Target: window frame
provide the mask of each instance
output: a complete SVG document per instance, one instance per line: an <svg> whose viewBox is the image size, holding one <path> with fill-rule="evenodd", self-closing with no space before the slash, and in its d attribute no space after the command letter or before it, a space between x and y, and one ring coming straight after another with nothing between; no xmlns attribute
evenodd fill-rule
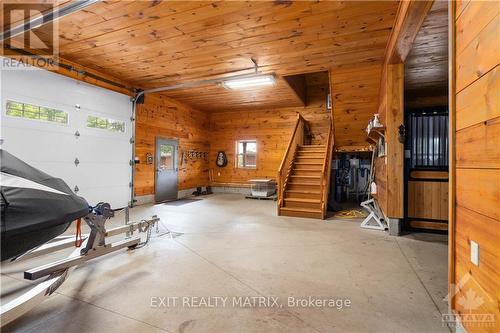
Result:
<svg viewBox="0 0 500 333"><path fill-rule="evenodd" d="M107 116L102 116L90 113L87 115L84 120L86 129L103 131L101 130L103 130L108 133L121 134L125 134L127 130L127 128L126 121L111 118ZM90 117L92 117L98 119L105 119L106 121L106 127L92 127L88 126L88 122ZM123 131L118 131L112 130L109 126L109 122L111 121L118 122L123 124Z"/></svg>
<svg viewBox="0 0 500 333"><path fill-rule="evenodd" d="M65 110L55 107L40 105L35 102L21 102L17 100L10 99L6 98L5 101L5 116L12 119L16 119L32 121L39 122L47 124L54 124L60 126L69 126L70 122L70 113ZM66 122L60 122L48 120L37 118L30 118L24 116L24 106L26 105L34 106L38 108L38 114L40 117L41 108L49 109L64 113L66 116ZM14 103L18 103L23 105L23 116L17 116L9 114L9 110L8 106L9 102Z"/></svg>
<svg viewBox="0 0 500 333"><path fill-rule="evenodd" d="M240 169L257 169L258 151L258 143L256 139L243 139L241 140L236 140L235 143L235 168ZM255 153L255 165L251 166L249 166L245 165L245 156L247 155L246 151L246 147L244 144L244 148L245 152L242 153L243 159L243 165L239 167L239 144L242 143L249 143L247 142L254 143L255 143L256 150Z"/></svg>

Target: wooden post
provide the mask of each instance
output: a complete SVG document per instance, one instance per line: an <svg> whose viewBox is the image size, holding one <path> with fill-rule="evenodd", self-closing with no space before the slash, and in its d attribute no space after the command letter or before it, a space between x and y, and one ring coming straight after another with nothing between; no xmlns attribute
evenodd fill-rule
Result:
<svg viewBox="0 0 500 333"><path fill-rule="evenodd" d="M387 180L387 216L391 218L404 218L404 145L398 141L399 127L404 124L404 63L389 64L387 67L387 87L386 92L387 96L386 115L386 141L387 149L386 153L387 163L386 167L388 179Z"/></svg>

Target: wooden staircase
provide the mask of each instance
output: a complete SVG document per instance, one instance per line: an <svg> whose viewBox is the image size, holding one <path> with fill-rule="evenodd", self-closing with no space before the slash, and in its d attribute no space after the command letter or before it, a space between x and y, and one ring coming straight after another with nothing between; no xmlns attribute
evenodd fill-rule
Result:
<svg viewBox="0 0 500 333"><path fill-rule="evenodd" d="M316 218L323 218L321 202L322 196L321 188L322 168L326 152L326 145L300 145L297 150L296 155L290 166L290 175L284 193L284 205L281 209L281 215L290 216Z"/></svg>
<svg viewBox="0 0 500 333"><path fill-rule="evenodd" d="M326 145L308 144L307 139L308 126L304 119L299 116L297 125L295 129L284 157L278 173L278 215L324 219L326 214L326 203L328 196L330 174L329 169L332 144L331 143L331 136L329 133Z"/></svg>

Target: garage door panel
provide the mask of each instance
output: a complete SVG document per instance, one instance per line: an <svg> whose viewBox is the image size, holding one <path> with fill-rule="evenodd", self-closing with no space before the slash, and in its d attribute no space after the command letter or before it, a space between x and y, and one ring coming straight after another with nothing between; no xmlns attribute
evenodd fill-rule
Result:
<svg viewBox="0 0 500 333"><path fill-rule="evenodd" d="M128 186L130 179L130 167L127 165L112 163L107 164L95 163L89 163L83 162L78 167L79 176L81 176L82 186L93 187L100 187L104 185L115 186L123 185Z"/></svg>
<svg viewBox="0 0 500 333"><path fill-rule="evenodd" d="M8 84L4 91L12 92L18 94L24 94L41 101L56 101L60 104L64 104L68 106L74 106L75 100L79 97L75 90L76 86L76 81L68 78L66 81L59 79L60 75L37 69L31 70L7 70L2 72L2 82L8 82ZM57 96L57 99L52 98L52 96Z"/></svg>
<svg viewBox="0 0 500 333"><path fill-rule="evenodd" d="M83 134L78 139L76 143L78 147L79 157L82 161L106 163L114 163L126 165L130 168L131 152L132 147L129 140L110 139L101 137L93 137Z"/></svg>
<svg viewBox="0 0 500 333"><path fill-rule="evenodd" d="M75 185L79 183L82 178L79 174L77 167L72 163L68 162L66 163L58 162L36 161L31 161L30 165L50 175L61 179L65 181L69 187L73 190Z"/></svg>
<svg viewBox="0 0 500 333"><path fill-rule="evenodd" d="M7 116L6 115L2 117L2 131L7 128L18 129L22 129L31 132L34 136L39 135L44 135L48 133L56 133L61 134L74 135L74 130L72 126L68 125L54 123L38 120L31 120L17 117ZM7 138L3 138L6 140Z"/></svg>
<svg viewBox="0 0 500 333"><path fill-rule="evenodd" d="M75 160L76 142L74 135L67 133L44 131L35 131L26 128L2 127L2 137L5 139L2 148L15 155L25 161L31 161L28 163L43 162L62 162L71 163Z"/></svg>
<svg viewBox="0 0 500 333"><path fill-rule="evenodd" d="M130 199L130 192L132 148L130 141L132 134L132 123L130 119L132 105L130 97L53 73L38 69L2 71L1 137L4 141L2 148L37 168L51 175L62 179L73 189L78 186L78 194L84 197L92 204L102 201L107 201L117 208L126 206ZM61 124L26 119L6 115L5 106L8 100L62 110L68 114L68 124ZM125 122L125 132L113 132L107 129L87 128L87 115L91 115ZM77 167L74 163L75 157L80 161ZM74 135L78 131L79 136Z"/></svg>
<svg viewBox="0 0 500 333"><path fill-rule="evenodd" d="M74 93L77 95L76 99L78 102L82 111L95 112L101 112L106 109L106 115L113 115L118 117L122 117L125 115L131 115L132 105L130 101L130 97L97 87L88 85L84 83L78 82L75 88ZM124 97L120 99L115 98L116 95L120 95ZM88 100L88 95L92 95L95 97Z"/></svg>
<svg viewBox="0 0 500 333"><path fill-rule="evenodd" d="M109 186L103 186L98 188L94 187L90 188L86 187L82 187L78 193L78 195L86 199L90 206L94 206L98 203L104 201L110 203L111 207L115 209L126 207L126 202L130 199L126 192L130 190L128 186L119 186L115 187ZM106 192L111 200L103 200L102 192Z"/></svg>

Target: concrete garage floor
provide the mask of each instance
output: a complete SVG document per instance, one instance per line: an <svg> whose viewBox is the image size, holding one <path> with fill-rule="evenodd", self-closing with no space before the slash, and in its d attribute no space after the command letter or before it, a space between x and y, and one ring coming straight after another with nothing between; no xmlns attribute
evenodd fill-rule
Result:
<svg viewBox="0 0 500 333"><path fill-rule="evenodd" d="M417 234L404 237L392 237L383 232L359 229L359 220L329 220L325 221L276 216L276 202L247 200L236 194L215 194L182 206L160 205L136 207L131 212L131 217L138 219L157 213L163 220L162 233L165 226L179 234L172 240L166 235L154 238L148 246L134 251L123 251L97 259L76 270L53 296L20 319L7 326L3 332L286 332L450 332L441 323L441 312L446 312L446 305L442 300L446 293L447 247L445 235ZM49 261L45 258L2 266L2 294L6 301L30 285L21 278L23 270ZM342 299L344 307L288 306L288 297L306 298L310 296L321 300ZM233 306L240 296L278 297L280 306ZM165 306L158 297L170 297L170 305ZM122 224L122 217L117 216L112 225ZM201 298L195 299L189 297L202 297L211 303L203 306ZM222 306L222 297L227 297L226 306ZM188 299L192 308L182 305ZM178 297L175 307L172 297ZM221 297L216 307L216 297Z"/></svg>

